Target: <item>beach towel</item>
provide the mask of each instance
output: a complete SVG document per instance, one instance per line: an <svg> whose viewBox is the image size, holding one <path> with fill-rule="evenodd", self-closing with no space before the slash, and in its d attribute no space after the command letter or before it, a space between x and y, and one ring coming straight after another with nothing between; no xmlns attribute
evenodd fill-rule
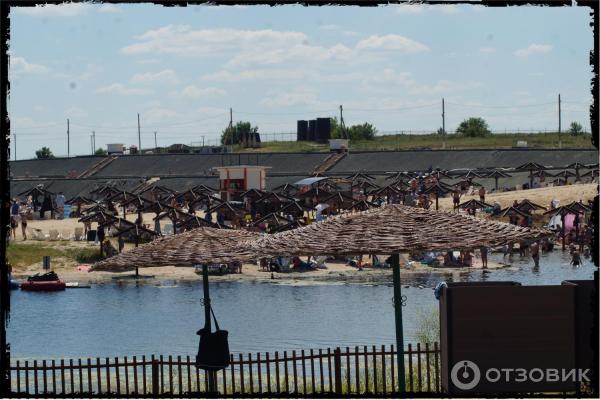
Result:
<svg viewBox="0 0 600 400"><path fill-rule="evenodd" d="M565 217L565 231L566 233L570 232L573 228L575 215L571 214L567 214Z"/></svg>

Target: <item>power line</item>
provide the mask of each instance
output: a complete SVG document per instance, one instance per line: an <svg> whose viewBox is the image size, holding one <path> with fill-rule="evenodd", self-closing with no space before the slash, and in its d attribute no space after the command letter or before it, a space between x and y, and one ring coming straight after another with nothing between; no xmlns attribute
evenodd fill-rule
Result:
<svg viewBox="0 0 600 400"><path fill-rule="evenodd" d="M417 109L433 107L438 107L440 103L431 103L429 104L422 105L416 106L394 107L387 108L373 109L345 108L346 111L352 111L357 112L355 111L380 112L397 111Z"/></svg>
<svg viewBox="0 0 600 400"><path fill-rule="evenodd" d="M464 107L481 108L515 108L532 107L536 107L555 104L555 102L540 103L536 104L516 105L481 105L467 104L463 104L451 102L445 102L448 104Z"/></svg>
<svg viewBox="0 0 600 400"><path fill-rule="evenodd" d="M331 110L333 109L326 110L314 111L292 112L282 112L272 113L256 112L238 111L236 108L236 113L254 115L304 115L308 114L327 113L334 113L338 111L336 110Z"/></svg>

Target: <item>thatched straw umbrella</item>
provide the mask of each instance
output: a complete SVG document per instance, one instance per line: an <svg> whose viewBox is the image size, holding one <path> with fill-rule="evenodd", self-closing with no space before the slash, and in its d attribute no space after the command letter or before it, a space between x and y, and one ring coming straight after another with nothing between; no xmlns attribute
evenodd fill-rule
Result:
<svg viewBox="0 0 600 400"><path fill-rule="evenodd" d="M66 201L65 204L73 205L77 205L76 216L80 217L81 213L81 206L85 204L95 204L95 201L92 200L82 196L78 195Z"/></svg>
<svg viewBox="0 0 600 400"><path fill-rule="evenodd" d="M539 170L534 172L533 172L531 176L537 178L539 178L541 182L550 177L555 177L555 175L551 173L546 170Z"/></svg>
<svg viewBox="0 0 600 400"><path fill-rule="evenodd" d="M202 264L225 263L236 261L244 262L254 260L257 254L244 244L257 238L259 234L243 230L226 230L202 227L176 235L163 237L128 251L94 264L90 271L100 271L119 272L132 270L138 267L167 266L171 265L178 266L190 266Z"/></svg>
<svg viewBox="0 0 600 400"><path fill-rule="evenodd" d="M524 228L496 221L485 220L451 212L434 211L398 205L390 205L384 207L357 213L345 214L301 228L272 235L264 236L251 243L251 247L262 256L300 256L305 255L392 254L414 250L443 250L468 249L480 246L498 246L507 243L525 240L536 240L552 234L547 230Z"/></svg>
<svg viewBox="0 0 600 400"><path fill-rule="evenodd" d="M495 190L497 193L498 189L498 180L500 177L507 178L505 177L509 177L513 176L501 170L497 169L495 169L487 174L485 177L488 178L494 178L495 180Z"/></svg>
<svg viewBox="0 0 600 400"><path fill-rule="evenodd" d="M452 187L442 182L438 181L435 184L425 189L423 192L424 193L429 195L431 193L435 193L435 198L436 210L440 209L439 208L439 198L440 194L444 195L454 190L453 189Z"/></svg>
<svg viewBox="0 0 600 400"><path fill-rule="evenodd" d="M460 209L472 210L488 208L494 207L491 205L476 199L471 199L458 205L459 210Z"/></svg>
<svg viewBox="0 0 600 400"><path fill-rule="evenodd" d="M593 169L581 175L581 177L585 177L590 176L592 180L598 177L599 175L599 170L597 169Z"/></svg>
<svg viewBox="0 0 600 400"><path fill-rule="evenodd" d="M565 169L575 169L576 181L579 180L580 176L579 170L586 167L585 165L578 162L574 162L576 163L572 163L566 166Z"/></svg>
<svg viewBox="0 0 600 400"><path fill-rule="evenodd" d="M375 179L376 178L372 176L362 172L358 172L353 175L346 177L346 179L351 181L353 182L358 180L359 181L363 180L374 181Z"/></svg>
<svg viewBox="0 0 600 400"><path fill-rule="evenodd" d="M404 181L405 180L409 180L415 177L417 175L413 173L408 171L400 171L386 177L385 180L399 181L400 180Z"/></svg>
<svg viewBox="0 0 600 400"><path fill-rule="evenodd" d="M466 180L474 178L480 178L484 177L484 174L480 173L475 170L471 169L469 169L469 170L458 177L464 180Z"/></svg>
<svg viewBox="0 0 600 400"><path fill-rule="evenodd" d="M291 196L295 194L298 190L295 186L288 183L284 184L276 187L272 189L272 191L278 194L282 194L287 196Z"/></svg>
<svg viewBox="0 0 600 400"><path fill-rule="evenodd" d="M578 211L571 208L567 205L568 206L561 206L557 208L548 211L543 214L546 215L550 215L551 213L551 218L553 218L557 215L560 215L561 219L562 246L562 250L564 251L566 247L565 238L565 219L566 215L571 214L576 215Z"/></svg>
<svg viewBox="0 0 600 400"><path fill-rule="evenodd" d="M568 178L571 177L577 177L577 175L569 170L566 169L554 175L555 177L559 178L563 178L566 185L568 182Z"/></svg>
<svg viewBox="0 0 600 400"><path fill-rule="evenodd" d="M533 185L533 172L536 171L544 170L548 169L547 167L535 162L529 162L515 168L515 171L528 171L530 174L530 189Z"/></svg>
<svg viewBox="0 0 600 400"><path fill-rule="evenodd" d="M447 170L443 170L437 169L427 175L432 176L439 180L442 179L446 178L448 179L452 179L452 177L448 172Z"/></svg>
<svg viewBox="0 0 600 400"><path fill-rule="evenodd" d="M527 199L525 199L513 207L521 211L528 213L530 213L535 210L542 210L546 211L547 209L546 207L542 206L531 201Z"/></svg>

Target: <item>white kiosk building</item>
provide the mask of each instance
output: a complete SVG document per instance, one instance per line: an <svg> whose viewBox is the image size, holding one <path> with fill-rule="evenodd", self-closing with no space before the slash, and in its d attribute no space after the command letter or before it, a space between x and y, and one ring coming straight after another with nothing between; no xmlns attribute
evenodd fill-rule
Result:
<svg viewBox="0 0 600 400"><path fill-rule="evenodd" d="M267 169L272 168L267 166L245 165L236 165L234 166L223 166L214 168L219 173L219 190L221 195L221 199L226 201L237 200L238 195L250 189L266 190L266 177Z"/></svg>

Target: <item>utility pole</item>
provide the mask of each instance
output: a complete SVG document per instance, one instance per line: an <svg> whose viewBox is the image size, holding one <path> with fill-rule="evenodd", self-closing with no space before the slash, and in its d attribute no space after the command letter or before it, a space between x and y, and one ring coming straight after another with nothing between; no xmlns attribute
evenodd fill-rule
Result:
<svg viewBox="0 0 600 400"><path fill-rule="evenodd" d="M14 158L15 162L17 158L17 149L16 145L17 147L16 140L16 133L13 134L14 150Z"/></svg>
<svg viewBox="0 0 600 400"><path fill-rule="evenodd" d="M442 98L442 127L443 145L444 150L446 146L446 139L445 120L445 105L444 98Z"/></svg>
<svg viewBox="0 0 600 400"><path fill-rule="evenodd" d="M138 112L137 116L138 128L138 140L139 150L138 150L140 155L142 154L141 141L140 121L140 117Z"/></svg>
<svg viewBox="0 0 600 400"><path fill-rule="evenodd" d="M202 148L204 148L205 144L205 137L206 136L202 135Z"/></svg>
<svg viewBox="0 0 600 400"><path fill-rule="evenodd" d="M155 154L157 151L157 133L158 132L154 131L154 135L155 147Z"/></svg>
<svg viewBox="0 0 600 400"><path fill-rule="evenodd" d="M559 144L559 148L562 148L561 137L561 97L559 92L558 97L558 134Z"/></svg>
<svg viewBox="0 0 600 400"><path fill-rule="evenodd" d="M67 156L69 159L70 155L70 122L68 118L67 120Z"/></svg>
<svg viewBox="0 0 600 400"><path fill-rule="evenodd" d="M340 129L342 130L343 136L344 139L348 139L347 137L344 120L343 117L343 107L344 106L340 105Z"/></svg>
<svg viewBox="0 0 600 400"><path fill-rule="evenodd" d="M92 131L92 149L93 153L91 154L95 154L96 151L95 146L95 131Z"/></svg>
<svg viewBox="0 0 600 400"><path fill-rule="evenodd" d="M230 132L230 153L232 152L233 144L233 124L232 126L233 121L232 112L232 108L230 108L230 120L229 124Z"/></svg>
<svg viewBox="0 0 600 400"><path fill-rule="evenodd" d="M90 135L90 140L91 150L91 154L94 155L94 148L93 139L93 135Z"/></svg>

